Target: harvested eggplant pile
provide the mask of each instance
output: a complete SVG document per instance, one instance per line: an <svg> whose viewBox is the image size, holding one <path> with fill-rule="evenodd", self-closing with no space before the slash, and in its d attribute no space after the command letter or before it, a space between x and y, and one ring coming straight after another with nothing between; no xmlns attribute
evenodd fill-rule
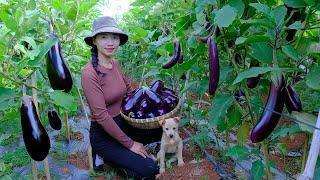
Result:
<svg viewBox="0 0 320 180"><path fill-rule="evenodd" d="M121 109L122 113L126 115L131 118L141 119L152 118L156 117L161 116L173 110L177 106L179 99L175 92L171 89L165 87L163 82L161 80L157 80L149 87L144 87L136 89L133 94L129 97L125 97L122 102Z"/></svg>

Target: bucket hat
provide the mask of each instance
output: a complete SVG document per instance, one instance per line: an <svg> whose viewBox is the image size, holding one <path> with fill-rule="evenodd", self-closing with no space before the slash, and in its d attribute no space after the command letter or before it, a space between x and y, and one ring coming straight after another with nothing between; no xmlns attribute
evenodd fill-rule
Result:
<svg viewBox="0 0 320 180"><path fill-rule="evenodd" d="M93 46L93 37L100 33L104 33L106 32L118 34L120 38L120 45L121 45L125 44L128 40L128 35L120 29L119 29L117 24L114 18L108 16L104 16L98 18L93 22L91 35L84 38L84 40L89 46Z"/></svg>

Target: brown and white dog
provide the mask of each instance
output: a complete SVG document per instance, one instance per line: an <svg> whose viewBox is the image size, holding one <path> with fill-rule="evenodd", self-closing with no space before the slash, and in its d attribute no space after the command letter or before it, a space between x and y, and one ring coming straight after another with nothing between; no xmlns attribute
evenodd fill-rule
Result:
<svg viewBox="0 0 320 180"><path fill-rule="evenodd" d="M166 153L174 153L174 155L178 160L178 166L183 166L184 164L183 158L182 156L183 144L182 140L179 135L178 130L180 117L175 117L174 118L170 118L160 121L161 126L162 124L163 132L161 140L160 150L157 155L157 159L160 163L160 173L166 172L165 171L165 157Z"/></svg>

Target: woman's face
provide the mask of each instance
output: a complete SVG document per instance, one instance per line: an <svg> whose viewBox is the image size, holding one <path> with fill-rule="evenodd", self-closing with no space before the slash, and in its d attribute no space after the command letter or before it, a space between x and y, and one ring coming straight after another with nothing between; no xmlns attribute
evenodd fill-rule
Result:
<svg viewBox="0 0 320 180"><path fill-rule="evenodd" d="M108 57L112 57L117 50L119 46L120 42L120 38L118 34L108 33L103 33L96 35L93 40L93 44L96 45L97 48L99 53L104 56Z"/></svg>

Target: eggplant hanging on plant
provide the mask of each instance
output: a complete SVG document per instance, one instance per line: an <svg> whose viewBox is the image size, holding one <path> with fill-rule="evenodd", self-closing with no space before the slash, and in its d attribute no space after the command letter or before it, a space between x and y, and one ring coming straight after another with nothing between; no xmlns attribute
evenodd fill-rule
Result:
<svg viewBox="0 0 320 180"><path fill-rule="evenodd" d="M20 109L21 121L22 130L24 142L28 153L32 159L36 161L40 161L44 160L47 156L50 148L50 140L48 135L45 129L41 123L39 119L35 105L32 100L30 96L24 95L22 98L22 104Z"/></svg>
<svg viewBox="0 0 320 180"><path fill-rule="evenodd" d="M47 54L46 68L50 84L53 90L62 90L67 93L70 92L71 89L73 85L73 82L71 74L69 69L63 58L59 39L55 34L51 33L48 37L54 37L58 38L58 40L50 49Z"/></svg>
<svg viewBox="0 0 320 180"><path fill-rule="evenodd" d="M177 63L179 58L180 58L181 52L181 48L180 43L177 39L174 43L174 54L172 58L169 60L171 61L169 61L163 65L162 64L162 68L167 69L171 68L172 67Z"/></svg>
<svg viewBox="0 0 320 180"><path fill-rule="evenodd" d="M291 113L293 111L298 111L298 112L302 111L302 105L300 99L298 95L295 91L292 86L289 85L285 87L284 92L284 98L286 107L289 113Z"/></svg>
<svg viewBox="0 0 320 180"><path fill-rule="evenodd" d="M245 93L243 89L239 89L234 95L235 99L240 103L241 102L243 102L243 98L245 95Z"/></svg>
<svg viewBox="0 0 320 180"><path fill-rule="evenodd" d="M58 114L55 110L49 110L48 113L48 117L49 123L52 128L56 130L60 130L62 127L61 119L60 118Z"/></svg>
<svg viewBox="0 0 320 180"><path fill-rule="evenodd" d="M209 33L205 36L201 36L197 35L195 37L197 38L195 39L201 42L206 43L211 36L213 35L214 29L212 25L210 25L210 28L208 30Z"/></svg>
<svg viewBox="0 0 320 180"><path fill-rule="evenodd" d="M276 126L281 116L281 115L274 113L274 111L279 113L283 113L282 112L284 105L283 93L283 89L285 85L285 82L283 77L281 77L280 81L278 86L277 86L272 82L271 82L269 94L267 102L264 108L264 110L258 122L253 129L252 129L250 138L253 143L261 142L269 136Z"/></svg>
<svg viewBox="0 0 320 180"><path fill-rule="evenodd" d="M261 76L261 74L259 74L259 75L255 77L251 77L247 79L246 83L248 88L252 88L251 89L256 87L258 84L260 80ZM259 63L253 64L255 63L251 63L250 65L250 69L252 67L258 67L259 65Z"/></svg>
<svg viewBox="0 0 320 180"><path fill-rule="evenodd" d="M214 95L215 92L218 86L219 81L220 69L218 51L217 46L215 42L210 38L209 38L207 42L209 54L209 89L208 91L210 95Z"/></svg>
<svg viewBox="0 0 320 180"><path fill-rule="evenodd" d="M181 54L178 60L178 63L181 64L185 61L184 60L183 54Z"/></svg>

